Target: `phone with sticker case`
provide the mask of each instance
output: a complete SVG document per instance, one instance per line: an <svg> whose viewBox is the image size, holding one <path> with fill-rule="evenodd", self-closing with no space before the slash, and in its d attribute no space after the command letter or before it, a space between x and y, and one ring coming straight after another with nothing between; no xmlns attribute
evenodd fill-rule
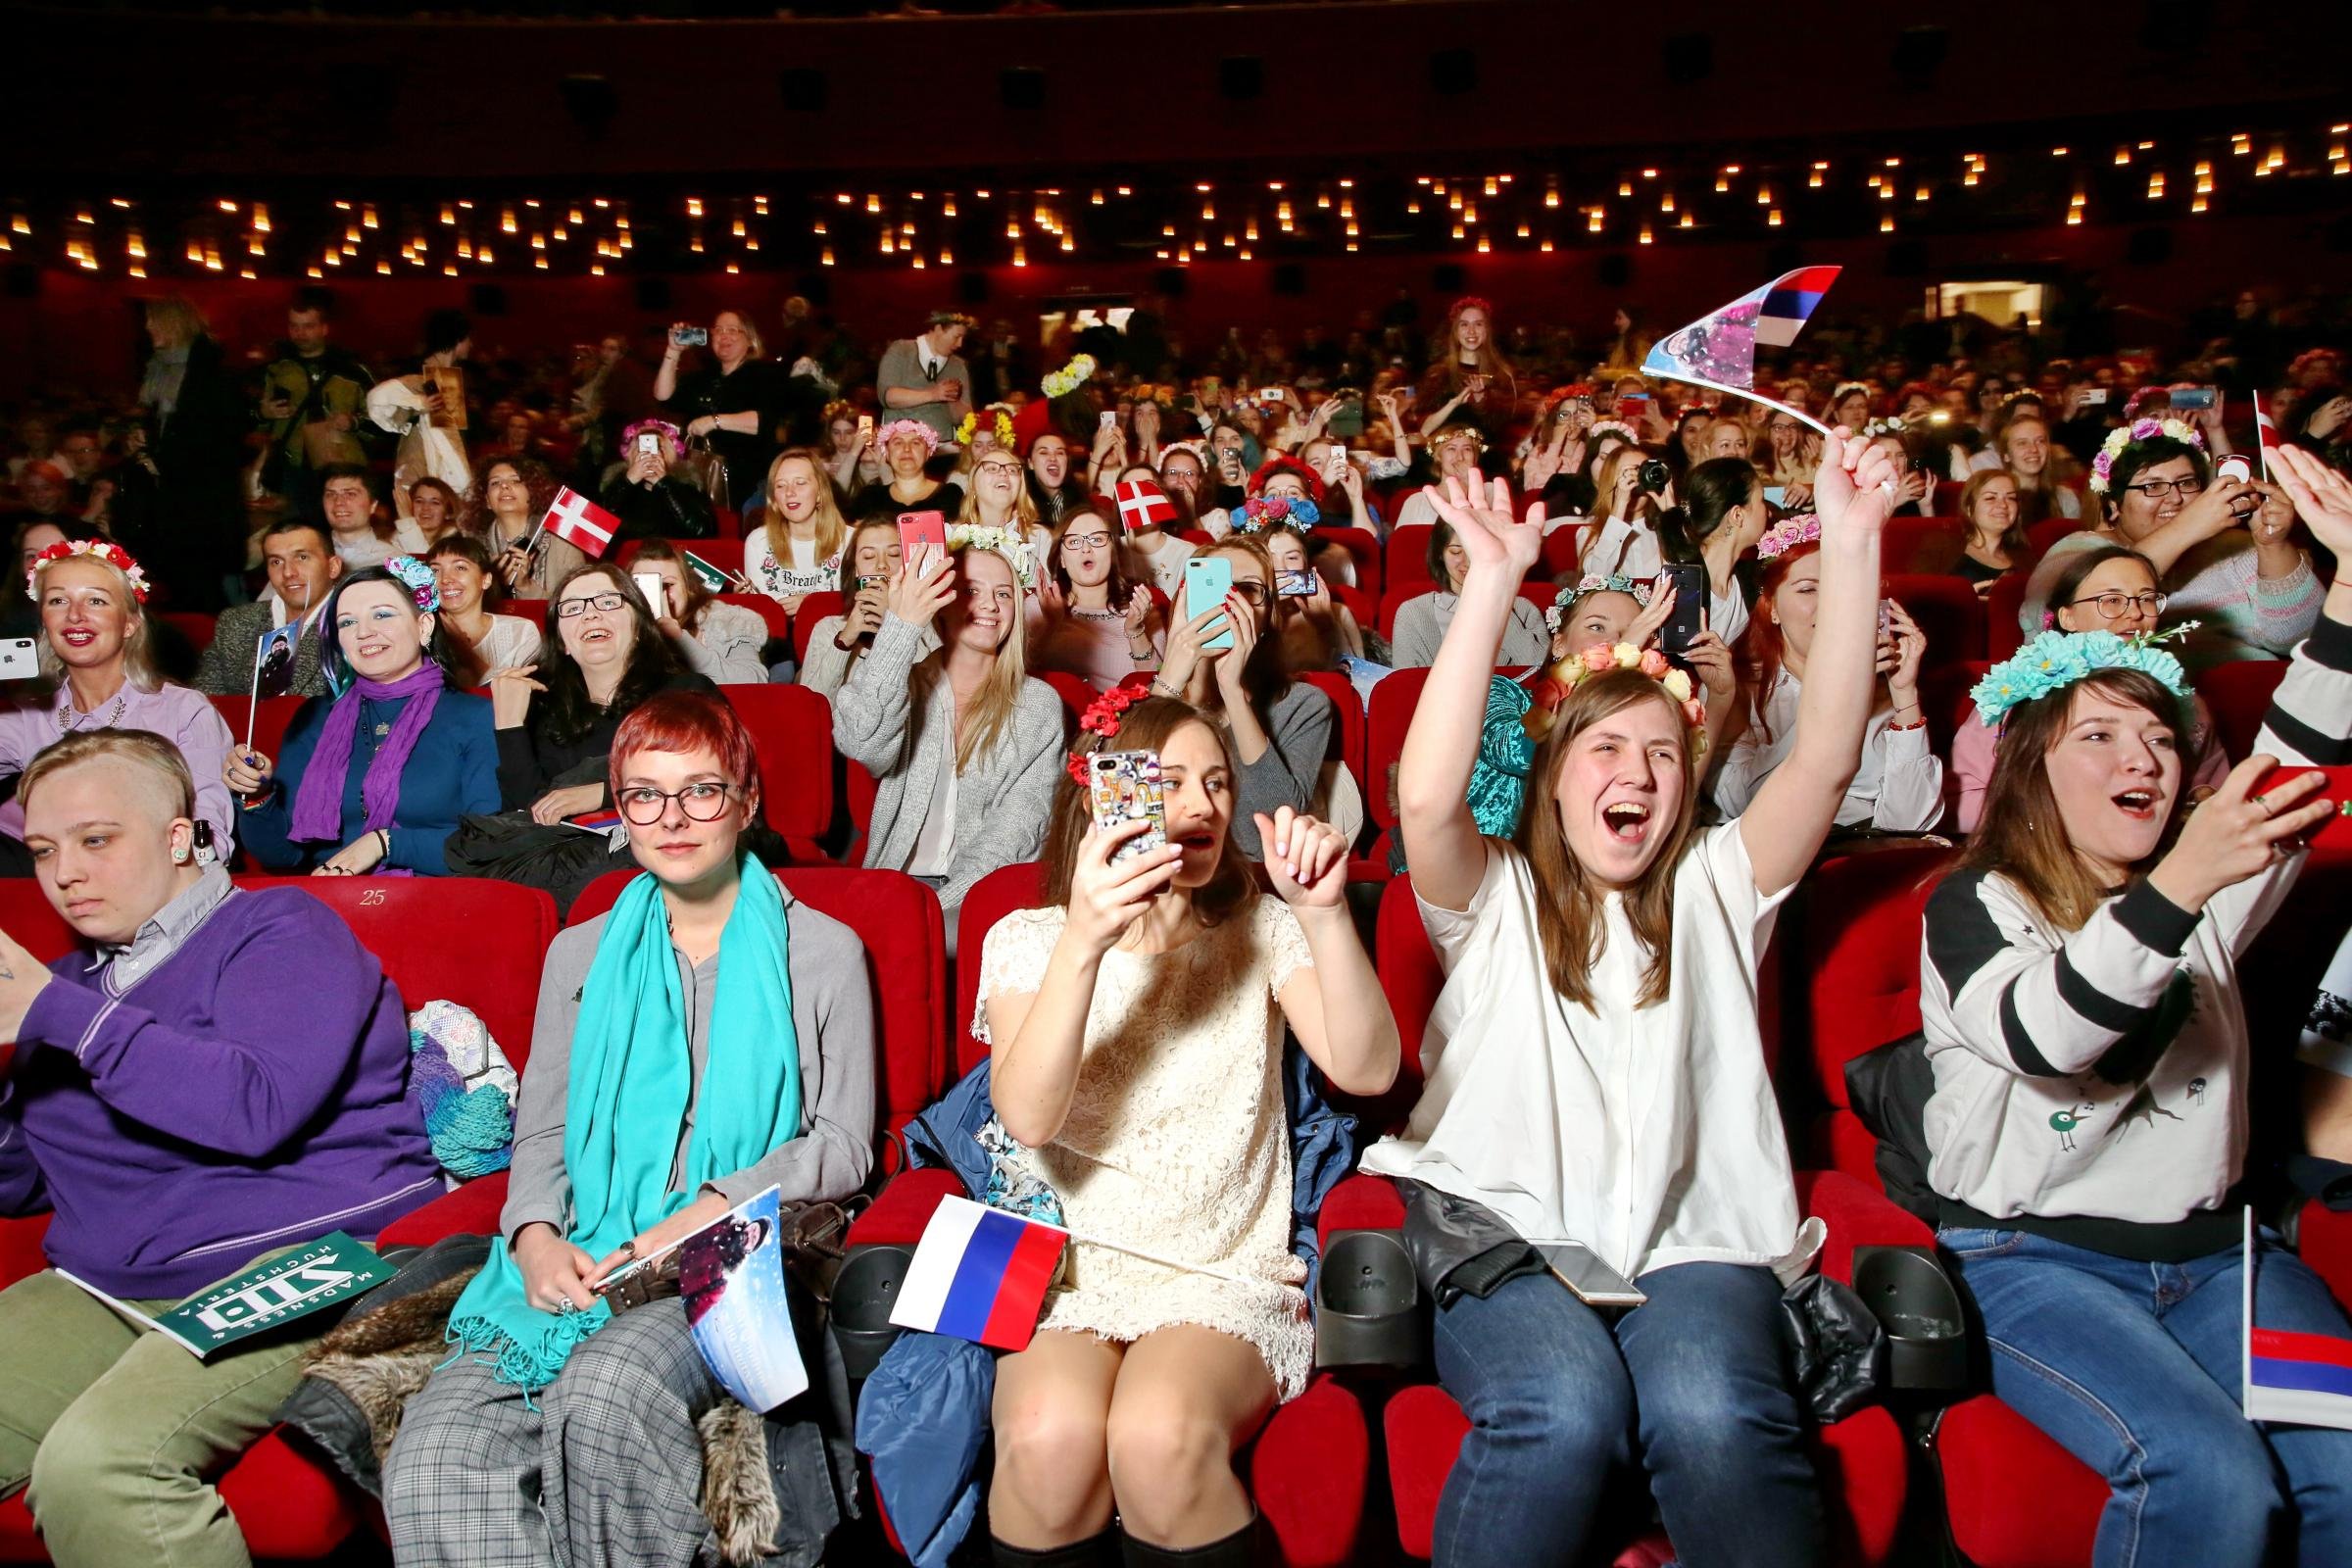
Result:
<svg viewBox="0 0 2352 1568"><path fill-rule="evenodd" d="M1097 753L1088 759L1091 819L1096 830L1108 831L1130 821L1144 820L1148 829L1117 846L1110 856L1111 864L1166 846L1164 794L1158 753L1149 750Z"/></svg>

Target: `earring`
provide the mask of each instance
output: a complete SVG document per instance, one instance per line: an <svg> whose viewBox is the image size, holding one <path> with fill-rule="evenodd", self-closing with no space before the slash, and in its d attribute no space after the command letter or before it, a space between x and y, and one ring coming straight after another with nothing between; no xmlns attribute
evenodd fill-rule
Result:
<svg viewBox="0 0 2352 1568"><path fill-rule="evenodd" d="M175 864L184 863L188 860L189 851L183 846L175 846L172 853L172 859Z"/></svg>

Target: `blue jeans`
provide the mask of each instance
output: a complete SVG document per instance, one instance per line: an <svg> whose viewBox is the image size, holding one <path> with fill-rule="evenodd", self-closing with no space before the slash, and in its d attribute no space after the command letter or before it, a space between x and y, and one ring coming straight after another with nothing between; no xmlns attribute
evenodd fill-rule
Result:
<svg viewBox="0 0 2352 1568"><path fill-rule="evenodd" d="M2242 1253L2232 1249L2178 1264L2136 1263L2010 1229L1944 1228L1937 1237L1978 1307L1990 1348L1993 1392L2104 1479L2112 1492L2100 1521L2093 1561L2100 1568L2144 1564L2258 1565L2277 1544L2277 1561L2333 1565L2352 1563L2352 1431L2249 1423L2242 1414ZM2266 1231L2258 1241L2256 1317L2263 1327L2340 1337L2352 1332L2323 1281Z"/></svg>
<svg viewBox="0 0 2352 1568"><path fill-rule="evenodd" d="M1644 1470L1681 1560L1691 1565L1740 1564L1755 1568L1819 1562L1826 1548L1817 1481L1804 1442L1804 1422L1788 1375L1779 1313L1780 1286L1766 1268L1691 1262L1646 1273L1640 1281L1648 1302L1610 1323L1547 1274L1513 1279L1483 1299L1465 1296L1436 1314L1434 1344L1440 1382L1462 1404L1473 1425L1441 1497L1435 1526L1434 1566L1569 1564L1585 1550L1613 1470L1639 1462Z"/></svg>

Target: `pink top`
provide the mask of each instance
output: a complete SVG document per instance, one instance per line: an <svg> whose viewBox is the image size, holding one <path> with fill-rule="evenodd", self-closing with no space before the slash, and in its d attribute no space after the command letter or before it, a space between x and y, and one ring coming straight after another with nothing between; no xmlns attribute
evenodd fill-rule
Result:
<svg viewBox="0 0 2352 1568"><path fill-rule="evenodd" d="M1984 798L1997 756L1998 734L1979 720L1973 703L1954 735L1949 775L1956 787L1955 821L1961 833L1974 832L1982 816ZM2191 757L2189 788L2219 786L2232 764L2219 744L2211 714L2202 696L2193 697L2193 730L2189 746Z"/></svg>

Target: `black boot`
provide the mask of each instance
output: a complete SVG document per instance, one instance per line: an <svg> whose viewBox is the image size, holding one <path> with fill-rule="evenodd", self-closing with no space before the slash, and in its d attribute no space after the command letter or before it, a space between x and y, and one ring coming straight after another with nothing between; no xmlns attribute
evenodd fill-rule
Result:
<svg viewBox="0 0 2352 1568"><path fill-rule="evenodd" d="M1093 1538L1059 1546L1037 1549L1015 1547L992 1537L990 1543L994 1568L1117 1568L1119 1536L1115 1528L1105 1530Z"/></svg>
<svg viewBox="0 0 2352 1568"><path fill-rule="evenodd" d="M1125 1568L1249 1568L1257 1560L1256 1545L1261 1521L1254 1515L1249 1524L1225 1539L1191 1547L1176 1548L1148 1544L1123 1534L1120 1538Z"/></svg>

